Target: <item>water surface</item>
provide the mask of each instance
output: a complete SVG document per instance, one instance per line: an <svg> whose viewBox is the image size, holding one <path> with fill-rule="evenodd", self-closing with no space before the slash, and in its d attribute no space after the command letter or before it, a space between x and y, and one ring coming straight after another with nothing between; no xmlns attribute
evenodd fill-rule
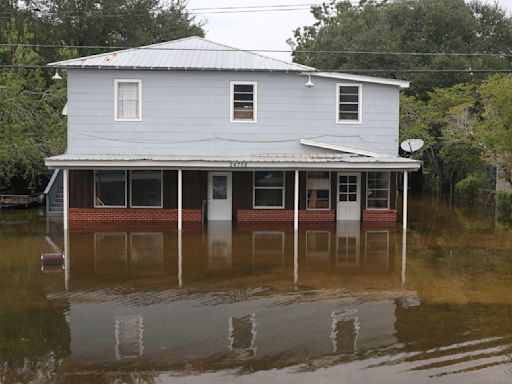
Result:
<svg viewBox="0 0 512 384"><path fill-rule="evenodd" d="M180 235L172 225L90 225L63 232L60 220L48 220L37 210L0 212L0 383L202 383L225 382L254 383L512 383L512 236L509 228L476 211L452 210L440 203L413 201L410 210L410 229L405 239L400 227L362 226L356 223L303 225L296 236L289 225L244 224L232 227L230 223L186 227ZM41 268L40 254L67 251L65 268Z"/></svg>

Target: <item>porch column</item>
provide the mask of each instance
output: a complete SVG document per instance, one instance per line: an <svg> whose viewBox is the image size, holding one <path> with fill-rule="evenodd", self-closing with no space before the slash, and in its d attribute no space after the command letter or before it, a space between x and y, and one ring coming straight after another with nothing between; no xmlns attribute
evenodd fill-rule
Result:
<svg viewBox="0 0 512 384"><path fill-rule="evenodd" d="M407 228L407 217L408 189L408 172L404 170L403 181L403 229L406 230Z"/></svg>
<svg viewBox="0 0 512 384"><path fill-rule="evenodd" d="M299 171L295 169L295 174L294 195L294 230L298 230L299 222L298 224L299 212Z"/></svg>
<svg viewBox="0 0 512 384"><path fill-rule="evenodd" d="M65 230L69 229L68 228L68 224L69 202L69 169L63 169L63 221L63 225Z"/></svg>
<svg viewBox="0 0 512 384"><path fill-rule="evenodd" d="M177 186L178 192L177 190L177 195L178 203L177 201L178 207L178 230L182 230L182 171L180 168L178 171L178 177Z"/></svg>

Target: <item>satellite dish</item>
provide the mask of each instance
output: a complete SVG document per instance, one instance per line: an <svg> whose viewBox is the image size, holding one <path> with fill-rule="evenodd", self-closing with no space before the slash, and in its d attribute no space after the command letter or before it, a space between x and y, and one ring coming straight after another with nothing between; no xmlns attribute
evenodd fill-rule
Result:
<svg viewBox="0 0 512 384"><path fill-rule="evenodd" d="M417 151L423 147L424 143L425 142L421 139L407 139L409 140L404 140L400 145L401 149L405 151L405 152L409 152L412 153Z"/></svg>

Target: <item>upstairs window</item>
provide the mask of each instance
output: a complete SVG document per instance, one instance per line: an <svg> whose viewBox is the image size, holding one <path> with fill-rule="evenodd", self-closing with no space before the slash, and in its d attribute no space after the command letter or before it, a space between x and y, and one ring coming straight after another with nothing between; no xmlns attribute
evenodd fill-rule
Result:
<svg viewBox="0 0 512 384"><path fill-rule="evenodd" d="M367 209L389 209L390 181L390 176L389 172L368 172L367 177Z"/></svg>
<svg viewBox="0 0 512 384"><path fill-rule="evenodd" d="M115 121L142 121L142 87L141 80L115 80Z"/></svg>
<svg viewBox="0 0 512 384"><path fill-rule="evenodd" d="M284 186L285 180L283 171L254 171L254 200L253 202L254 208L284 208Z"/></svg>
<svg viewBox="0 0 512 384"><path fill-rule="evenodd" d="M337 84L337 115L336 119L337 123L348 124L361 123L361 85Z"/></svg>
<svg viewBox="0 0 512 384"><path fill-rule="evenodd" d="M231 122L256 122L257 118L257 86L256 82L231 82Z"/></svg>

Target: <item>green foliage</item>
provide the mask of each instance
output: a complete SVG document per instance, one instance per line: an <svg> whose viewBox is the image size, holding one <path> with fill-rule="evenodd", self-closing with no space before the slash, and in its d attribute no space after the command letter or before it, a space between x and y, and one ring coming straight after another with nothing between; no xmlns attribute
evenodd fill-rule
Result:
<svg viewBox="0 0 512 384"><path fill-rule="evenodd" d="M424 52L477 52L510 53L510 41L512 41L512 21L501 7L475 1L468 4L461 0L397 0L392 2L369 0L353 5L348 1L328 2L312 8L312 13L315 18L314 24L297 29L289 43L295 51L294 59L298 62L324 69L338 70L343 69L457 69L508 68L511 62L509 57L422 56L384 54L380 55L328 53L319 54L303 52L307 50L335 51ZM471 81L478 77L469 73L412 73L398 74L390 72L381 74L387 77L398 76L412 81L410 92L425 100L429 91Z"/></svg>
<svg viewBox="0 0 512 384"><path fill-rule="evenodd" d="M512 220L512 191L497 191L496 196L496 201L498 216L501 220Z"/></svg>
<svg viewBox="0 0 512 384"><path fill-rule="evenodd" d="M461 203L473 203L477 201L480 189L489 188L491 183L487 176L483 172L478 172L463 179L456 183L455 188L455 193L457 201Z"/></svg>
<svg viewBox="0 0 512 384"><path fill-rule="evenodd" d="M204 36L201 23L195 22L193 17L188 14L185 0L174 1L169 6L157 0L132 0L128 1L108 0L0 0L0 11L4 15L12 15L11 19L0 18L0 43L11 43L14 47L0 47L0 64L15 65L43 65L49 62L97 53L104 50L98 49L83 50L69 49L29 48L16 45L25 43L46 44L109 46L137 46L180 38L192 35ZM50 80L51 72L41 69L8 68L0 70L0 152L0 192L23 193L41 191L50 174L44 165L44 158L64 152L66 144L66 119L60 114L66 102L66 80L54 82Z"/></svg>

